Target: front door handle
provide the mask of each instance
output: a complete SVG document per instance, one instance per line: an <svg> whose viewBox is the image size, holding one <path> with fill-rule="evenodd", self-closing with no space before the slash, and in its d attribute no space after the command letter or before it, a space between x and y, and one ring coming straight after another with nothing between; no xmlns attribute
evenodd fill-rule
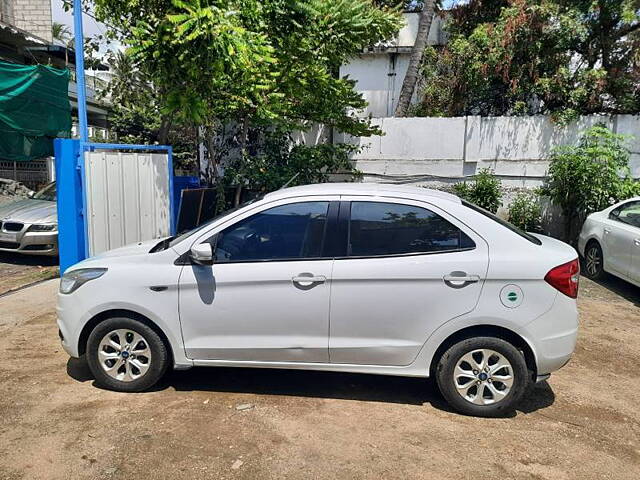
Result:
<svg viewBox="0 0 640 480"><path fill-rule="evenodd" d="M301 273L298 275L293 277L292 281L295 286L304 287L310 287L318 284L322 284L326 282L326 276L317 276L310 273Z"/></svg>
<svg viewBox="0 0 640 480"><path fill-rule="evenodd" d="M480 276L476 275L469 275L465 272L456 271L444 276L443 279L446 285L452 288L461 288L466 286L472 283L476 283L480 281Z"/></svg>

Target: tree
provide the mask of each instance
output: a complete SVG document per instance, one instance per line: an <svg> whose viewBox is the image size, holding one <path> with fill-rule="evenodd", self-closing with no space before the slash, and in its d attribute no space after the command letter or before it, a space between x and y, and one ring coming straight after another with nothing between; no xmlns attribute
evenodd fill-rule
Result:
<svg viewBox="0 0 640 480"><path fill-rule="evenodd" d="M421 115L506 115L551 114L561 120L570 120L578 115L598 112L615 113L636 113L640 108L640 0L472 0L451 10L448 25L449 41L442 51L429 46L425 53L422 100L415 112Z"/></svg>
<svg viewBox="0 0 640 480"><path fill-rule="evenodd" d="M400 18L398 12L385 7L377 8L368 0L232 0L220 1L198 0L126 0L122 1L96 0L96 14L123 32L120 40L129 47L127 52L139 69L147 74L157 89L164 118L177 122L202 126L214 183L217 177L219 159L214 156L216 138L223 128L236 125L237 150L231 153L244 158L252 153L251 129L268 125L286 130L307 129L314 121L356 136L378 133L368 118L357 117L353 112L365 108L366 102L354 89L355 81L337 76L339 66L368 45L393 37L399 28Z"/></svg>
<svg viewBox="0 0 640 480"><path fill-rule="evenodd" d="M57 22L52 22L52 39L56 40L62 44L62 45L67 46L69 39L73 37L71 31L67 25Z"/></svg>
<svg viewBox="0 0 640 480"><path fill-rule="evenodd" d="M61 45L68 48L73 44L73 38L71 31L67 25L57 22L52 22L52 37L54 41L58 41ZM68 51L69 50L65 49L65 65L68 65L69 61L68 56Z"/></svg>
<svg viewBox="0 0 640 480"><path fill-rule="evenodd" d="M401 9L407 12L419 12L423 7L424 2L421 0L374 0L373 3L378 6L384 6L396 9Z"/></svg>
<svg viewBox="0 0 640 480"><path fill-rule="evenodd" d="M409 108L415 89L418 80L419 72L427 42L430 29L435 12L436 0L425 0L419 18L419 24L415 42L413 46L407 71L404 78L395 113L396 117L403 117L407 115Z"/></svg>
<svg viewBox="0 0 640 480"><path fill-rule="evenodd" d="M603 125L598 125L584 131L577 146L564 146L556 149L551 158L548 181L543 190L562 210L565 220L565 240L574 243L577 235L577 228L589 214L603 209L623 198L630 183L629 161L630 153L627 146L627 137L613 133Z"/></svg>
<svg viewBox="0 0 640 480"><path fill-rule="evenodd" d="M120 51L115 51L105 61L111 66L111 78L105 90L101 92L101 96L109 98L111 106L109 117L110 129L115 135L119 143L143 144L171 144L173 147L174 165L179 168L192 170L197 160L196 150L197 144L197 133L195 125L176 125L162 132L161 107L156 88L134 64L131 58Z"/></svg>

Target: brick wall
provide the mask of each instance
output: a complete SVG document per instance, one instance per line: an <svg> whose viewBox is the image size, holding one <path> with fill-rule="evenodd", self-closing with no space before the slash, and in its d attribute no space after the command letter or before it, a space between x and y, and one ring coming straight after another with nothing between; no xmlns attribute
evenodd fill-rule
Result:
<svg viewBox="0 0 640 480"><path fill-rule="evenodd" d="M10 23L19 28L51 42L52 38L51 30L52 24L51 0L2 0L3 6L3 13L7 12L8 16L13 15L13 22L10 17L2 20L6 22Z"/></svg>

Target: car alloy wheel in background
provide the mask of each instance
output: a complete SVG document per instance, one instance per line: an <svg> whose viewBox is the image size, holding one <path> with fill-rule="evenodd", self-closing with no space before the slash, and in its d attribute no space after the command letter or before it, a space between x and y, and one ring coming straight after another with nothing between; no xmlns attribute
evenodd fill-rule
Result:
<svg viewBox="0 0 640 480"><path fill-rule="evenodd" d="M593 241L587 247L585 253L585 273L588 278L597 279L601 277L603 273L603 253L601 248L598 243Z"/></svg>

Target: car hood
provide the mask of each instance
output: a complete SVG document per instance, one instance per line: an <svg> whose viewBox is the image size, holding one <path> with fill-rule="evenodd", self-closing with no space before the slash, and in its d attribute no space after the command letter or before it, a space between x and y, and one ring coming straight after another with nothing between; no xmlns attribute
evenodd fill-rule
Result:
<svg viewBox="0 0 640 480"><path fill-rule="evenodd" d="M25 223L57 223L57 206L56 202L33 199L24 199L0 206L0 221L5 220L10 220Z"/></svg>
<svg viewBox="0 0 640 480"><path fill-rule="evenodd" d="M134 243L104 252L88 258L68 268L65 273L84 268L107 268L115 264L122 263L130 263L133 257L136 263L143 260L140 257L146 257L152 248L167 237L157 239Z"/></svg>
<svg viewBox="0 0 640 480"><path fill-rule="evenodd" d="M131 244L101 253L91 258L92 259L100 259L121 257L148 254L153 247L164 239L160 238Z"/></svg>

